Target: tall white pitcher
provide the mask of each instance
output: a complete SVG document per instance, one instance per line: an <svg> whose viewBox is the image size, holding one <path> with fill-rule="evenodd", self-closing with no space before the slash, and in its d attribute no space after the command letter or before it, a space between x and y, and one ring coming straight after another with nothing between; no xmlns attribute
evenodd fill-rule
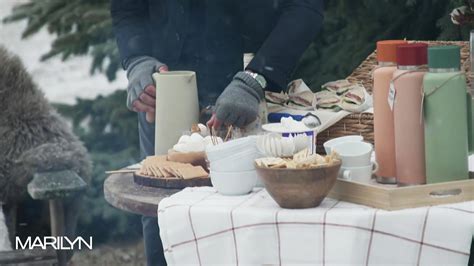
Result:
<svg viewBox="0 0 474 266"><path fill-rule="evenodd" d="M172 71L168 72L158 73L153 74L156 86L155 142L155 155L167 154L167 151L176 143L183 132L188 131L193 123L198 123L199 117L198 95L197 91L196 76L195 72L191 71Z"/></svg>

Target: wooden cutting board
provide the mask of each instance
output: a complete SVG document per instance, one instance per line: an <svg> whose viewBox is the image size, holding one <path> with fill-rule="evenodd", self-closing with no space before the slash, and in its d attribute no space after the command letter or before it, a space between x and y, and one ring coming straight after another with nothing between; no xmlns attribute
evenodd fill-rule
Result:
<svg viewBox="0 0 474 266"><path fill-rule="evenodd" d="M161 188L174 189L181 189L189 187L212 186L211 181L209 177L204 177L188 179L176 178L177 177L165 178L161 178L143 175L141 175L137 172L134 172L133 176L134 183L144 186Z"/></svg>

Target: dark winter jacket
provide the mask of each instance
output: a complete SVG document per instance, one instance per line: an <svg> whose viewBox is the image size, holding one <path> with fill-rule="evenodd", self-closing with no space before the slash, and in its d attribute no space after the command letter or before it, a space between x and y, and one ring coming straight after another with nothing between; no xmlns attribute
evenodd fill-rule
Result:
<svg viewBox="0 0 474 266"><path fill-rule="evenodd" d="M127 65L127 60L135 56L146 55L151 56L168 65L171 70L195 70L197 74L200 100L202 104L212 104L230 81L236 72L243 68L242 56L245 51L257 54L247 68L264 75L269 83L268 89L278 91L285 88L290 76L303 52L315 37L321 26L323 15L323 0L112 0L111 9L113 24L123 65Z"/></svg>

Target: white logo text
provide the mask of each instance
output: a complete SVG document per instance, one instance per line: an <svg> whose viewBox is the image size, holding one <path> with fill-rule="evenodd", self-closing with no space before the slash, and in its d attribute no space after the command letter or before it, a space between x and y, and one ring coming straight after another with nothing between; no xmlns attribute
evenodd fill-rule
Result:
<svg viewBox="0 0 474 266"><path fill-rule="evenodd" d="M61 236L55 237L51 236L47 236L42 238L38 237L33 238L29 236L23 243L19 237L16 237L15 246L16 249L23 249L21 250L39 248L44 250L48 248L48 247L52 248L56 250L80 250L84 247L89 248L87 249L92 250L93 244L92 237L89 237L89 241L87 241L81 237L77 237L76 239L72 240L65 236Z"/></svg>

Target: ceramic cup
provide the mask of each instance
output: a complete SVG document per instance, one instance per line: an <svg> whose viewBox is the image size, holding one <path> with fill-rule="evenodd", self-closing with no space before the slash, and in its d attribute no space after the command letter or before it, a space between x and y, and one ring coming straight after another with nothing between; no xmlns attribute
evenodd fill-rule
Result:
<svg viewBox="0 0 474 266"><path fill-rule="evenodd" d="M359 182L368 183L372 179L372 175L378 170L378 165L375 161L371 165L360 167L351 167L347 168L345 167L341 167L339 177L343 179L356 181Z"/></svg>
<svg viewBox="0 0 474 266"><path fill-rule="evenodd" d="M349 135L351 136L347 136L335 138L327 141L323 144L323 146L326 152L326 154L330 154L332 150L332 147L338 144L346 142L359 142L363 141L363 137L359 135Z"/></svg>
<svg viewBox="0 0 474 266"><path fill-rule="evenodd" d="M371 165L371 157L373 149L372 145L370 143L359 141L354 141L350 142L344 142L333 146L332 150L338 153L342 161L342 167L361 167Z"/></svg>

